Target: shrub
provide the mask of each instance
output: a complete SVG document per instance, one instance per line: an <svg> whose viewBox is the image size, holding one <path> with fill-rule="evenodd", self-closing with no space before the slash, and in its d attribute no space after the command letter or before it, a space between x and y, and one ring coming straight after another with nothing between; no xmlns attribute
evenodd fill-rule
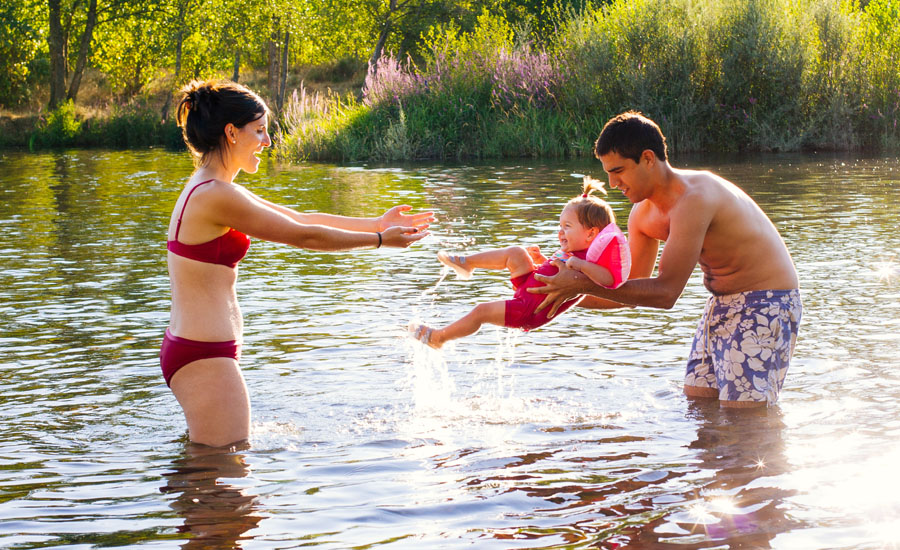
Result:
<svg viewBox="0 0 900 550"><path fill-rule="evenodd" d="M68 101L49 113L45 118L40 118L29 138L29 148L34 149L51 147L96 146L115 148L126 148L157 145L178 149L184 148L180 130L172 119L162 124L155 109L142 102L137 102L125 105L112 105L106 114L85 120L79 120L73 101Z"/></svg>
<svg viewBox="0 0 900 550"><path fill-rule="evenodd" d="M76 119L74 102L69 100L48 113L45 119L40 119L36 128L29 141L29 148L42 147L61 147L70 146L74 144L81 128L81 122Z"/></svg>
<svg viewBox="0 0 900 550"><path fill-rule="evenodd" d="M863 46L864 64L866 76L864 93L865 101L862 107L863 123L867 131L880 145L889 148L897 148L900 144L900 135L897 125L900 108L900 73L897 68L900 63L900 5L894 0L872 0L865 8Z"/></svg>
<svg viewBox="0 0 900 550"><path fill-rule="evenodd" d="M177 144L183 145L180 135L180 131L172 118L165 123L160 123L160 113L145 103L139 101L123 105L113 105L107 115L85 121L85 130L81 141L86 145L119 148L127 148L161 144L171 147Z"/></svg>
<svg viewBox="0 0 900 550"><path fill-rule="evenodd" d="M862 141L860 130L860 111L862 103L862 82L866 80L860 65L862 59L863 15L852 3L845 0L824 0L815 3L809 11L812 35L810 53L802 87L806 133L804 139L804 147L844 150L859 146Z"/></svg>

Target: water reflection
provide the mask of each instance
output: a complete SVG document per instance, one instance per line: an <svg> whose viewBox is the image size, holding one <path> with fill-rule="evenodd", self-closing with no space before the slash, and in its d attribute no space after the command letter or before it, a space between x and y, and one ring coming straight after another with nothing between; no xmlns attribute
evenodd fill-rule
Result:
<svg viewBox="0 0 900 550"><path fill-rule="evenodd" d="M241 451L246 451L249 445L224 449L186 443L184 455L174 462L173 471L163 474L166 482L160 489L164 493L175 497L169 504L184 520L184 524L177 531L190 536L180 547L186 550L241 548L242 541L250 539L244 535L257 526L264 517L258 510L257 496L238 486L227 481L247 477L251 472Z"/></svg>
<svg viewBox="0 0 900 550"><path fill-rule="evenodd" d="M715 402L697 401L689 404L688 417L697 422L696 438L687 447L696 452L697 470L688 474L707 478L701 485L688 491L666 495L662 502L682 501L676 510L638 527L625 529L619 534L604 541L600 548L638 548L642 547L692 549L718 547L768 549L776 535L803 526L785 514L784 500L795 493L779 487L775 480L780 475L789 471L783 436L785 425L779 408L755 411L732 411L720 409Z"/></svg>
<svg viewBox="0 0 900 550"><path fill-rule="evenodd" d="M696 426L695 438L667 463L655 464L645 450L655 445L662 456L672 452L642 437L623 435L578 442L579 457L568 454L566 447L507 459L503 474L468 482L470 486L486 487L513 484L506 492L521 492L543 504L533 504L534 514L519 519L526 525L489 530L490 539L529 541L528 548L572 548L635 549L772 548L775 536L806 526L786 513L786 500L797 492L783 488L782 475L791 471L785 453L783 416L779 409L730 411L720 409L715 401L690 402L685 419ZM586 429L610 431L614 426L593 426ZM595 456L584 454L600 450Z"/></svg>

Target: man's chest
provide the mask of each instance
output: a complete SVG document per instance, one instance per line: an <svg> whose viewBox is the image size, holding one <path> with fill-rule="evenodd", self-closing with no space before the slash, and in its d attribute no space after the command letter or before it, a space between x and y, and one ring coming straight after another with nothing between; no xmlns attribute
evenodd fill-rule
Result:
<svg viewBox="0 0 900 550"><path fill-rule="evenodd" d="M655 208L646 208L641 212L636 225L637 229L642 233L650 237L659 241L667 241L670 231L670 219L668 214L662 212Z"/></svg>

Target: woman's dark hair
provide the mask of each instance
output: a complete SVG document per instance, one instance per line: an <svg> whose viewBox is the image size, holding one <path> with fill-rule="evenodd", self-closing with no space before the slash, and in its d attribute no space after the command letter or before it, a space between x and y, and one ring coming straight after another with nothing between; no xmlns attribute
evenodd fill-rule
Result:
<svg viewBox="0 0 900 550"><path fill-rule="evenodd" d="M177 124L182 130L184 140L195 160L195 165L205 165L211 153L220 152L226 142L224 132L226 125L230 123L239 129L269 112L265 102L256 94L244 86L227 80L191 81L180 90L181 97L177 107L176 116Z"/></svg>
<svg viewBox="0 0 900 550"><path fill-rule="evenodd" d="M617 153L638 163L644 150L651 150L660 160L667 161L667 151L666 140L657 124L637 111L628 111L618 115L607 122L596 141L593 154L598 158L611 152Z"/></svg>
<svg viewBox="0 0 900 550"><path fill-rule="evenodd" d="M615 215L609 204L605 201L597 197L592 196L591 193L596 190L606 195L603 182L586 176L583 183L583 194L570 200L568 204L573 205L579 222L583 227L590 228L596 227L602 230L610 223L616 223Z"/></svg>

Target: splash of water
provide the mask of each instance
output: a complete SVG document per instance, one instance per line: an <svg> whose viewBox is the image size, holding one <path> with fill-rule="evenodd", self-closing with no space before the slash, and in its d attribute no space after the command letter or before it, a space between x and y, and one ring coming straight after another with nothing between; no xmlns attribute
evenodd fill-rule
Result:
<svg viewBox="0 0 900 550"><path fill-rule="evenodd" d="M545 399L517 397L515 390L515 375L516 347L521 331L500 327L492 327L498 339L495 351L488 361L473 357L467 353L471 348L464 340L449 343L438 351L408 336L402 340L409 365L406 378L402 383L413 399L408 411L410 424L420 429L462 422L480 426L489 425L511 425L536 422L561 423L568 422L575 413L566 413L567 407ZM436 318L435 305L439 288L450 272L450 268L444 266L435 285L421 293L419 302L423 305L415 310L411 325L423 324L422 318ZM491 330L490 326L481 330Z"/></svg>
<svg viewBox="0 0 900 550"><path fill-rule="evenodd" d="M292 420L257 420L252 423L250 441L253 448L257 450L264 449L280 449L297 450L302 447L303 426Z"/></svg>
<svg viewBox="0 0 900 550"><path fill-rule="evenodd" d="M431 295L431 300L429 304L429 308L433 308L435 304L435 301L438 295L436 290L439 288L450 272L450 268L447 266L443 266L439 279L433 287L424 290L420 295L419 300L420 302L426 299L429 294Z"/></svg>
<svg viewBox="0 0 900 550"><path fill-rule="evenodd" d="M487 441L494 447L512 439L511 432L547 425L555 429L567 425L609 421L612 416L621 417L621 411L611 414L607 411L599 410L594 402L586 403L569 393L555 394L535 394L526 389L519 396L517 373L530 368L527 364L517 364L517 346L523 334L520 330L485 325L479 336L449 342L438 351L416 340L413 334L406 332L397 340L400 353L407 358L405 377L397 382L400 392L409 396L409 402L405 407L382 410L357 426L362 431L390 429L410 439L421 439L461 447L476 447ZM413 310L409 325L417 326L440 317L438 310L441 286L452 270L444 265L436 283L422 292ZM483 345L486 334L496 336L495 344Z"/></svg>

